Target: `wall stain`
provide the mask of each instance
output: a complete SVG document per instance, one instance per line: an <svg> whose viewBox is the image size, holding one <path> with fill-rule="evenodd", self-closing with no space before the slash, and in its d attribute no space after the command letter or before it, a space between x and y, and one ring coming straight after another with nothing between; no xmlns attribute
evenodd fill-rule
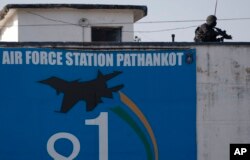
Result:
<svg viewBox="0 0 250 160"><path fill-rule="evenodd" d="M207 75L209 78L210 74L210 56L208 52L207 54Z"/></svg>
<svg viewBox="0 0 250 160"><path fill-rule="evenodd" d="M232 66L235 68L239 68L240 66L240 64L236 61L232 61Z"/></svg>
<svg viewBox="0 0 250 160"><path fill-rule="evenodd" d="M248 73L246 74L250 74L250 67L249 67L244 70Z"/></svg>
<svg viewBox="0 0 250 160"><path fill-rule="evenodd" d="M236 92L237 98L239 102L243 99L244 99L245 92L245 88L244 87L236 86L237 87L232 87L232 89Z"/></svg>
<svg viewBox="0 0 250 160"><path fill-rule="evenodd" d="M250 84L250 74L246 76L246 83L247 85Z"/></svg>
<svg viewBox="0 0 250 160"><path fill-rule="evenodd" d="M197 69L198 74L199 73L203 73L203 72L202 68L198 66Z"/></svg>
<svg viewBox="0 0 250 160"><path fill-rule="evenodd" d="M236 83L240 83L243 77L241 76L243 76L243 72L242 71L243 67L240 66L239 62L238 62L235 60L231 59L231 69L233 76L234 74L234 78L236 82Z"/></svg>

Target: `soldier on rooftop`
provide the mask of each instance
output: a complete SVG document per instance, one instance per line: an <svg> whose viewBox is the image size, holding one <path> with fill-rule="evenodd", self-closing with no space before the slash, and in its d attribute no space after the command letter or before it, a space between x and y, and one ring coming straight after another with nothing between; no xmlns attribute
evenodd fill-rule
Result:
<svg viewBox="0 0 250 160"><path fill-rule="evenodd" d="M221 29L215 27L217 23L217 19L216 16L212 15L208 16L205 23L198 27L197 28L195 31L195 36L194 41L197 42L223 42L224 39L232 39L232 36L227 34L226 31L222 31Z"/></svg>

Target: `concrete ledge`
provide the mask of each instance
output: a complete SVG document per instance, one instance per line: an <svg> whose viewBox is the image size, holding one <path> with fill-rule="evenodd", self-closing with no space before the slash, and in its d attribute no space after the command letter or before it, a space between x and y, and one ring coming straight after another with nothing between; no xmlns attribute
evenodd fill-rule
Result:
<svg viewBox="0 0 250 160"><path fill-rule="evenodd" d="M205 43L185 42L173 42L175 43L169 42L124 42L120 43L110 42L94 42L96 43L88 42L37 42L0 42L0 47L19 47L50 48L55 48L76 49L126 49L159 49L180 48L193 48L197 46L250 46L250 42L231 42L217 43L219 42L211 43L213 42Z"/></svg>

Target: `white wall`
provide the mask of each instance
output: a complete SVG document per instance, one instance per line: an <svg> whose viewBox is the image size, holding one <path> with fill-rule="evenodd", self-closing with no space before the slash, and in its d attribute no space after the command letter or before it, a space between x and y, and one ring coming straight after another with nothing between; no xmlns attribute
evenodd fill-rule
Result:
<svg viewBox="0 0 250 160"><path fill-rule="evenodd" d="M106 10L86 10L68 9L64 9L33 9L18 11L20 25L27 25L24 27L19 27L19 42L32 41L62 41L91 42L91 26L122 26L122 29L124 32L122 32L122 41L125 42L133 41L133 12L128 10L127 11L121 10L117 11L117 10L110 11ZM82 27L73 24L77 24L81 18L86 18L90 24L88 26ZM128 24L117 24L120 22L128 22ZM130 32L125 32L127 31L132 31Z"/></svg>
<svg viewBox="0 0 250 160"><path fill-rule="evenodd" d="M206 45L197 47L197 128L198 156L198 160L229 160L229 147L230 143L250 143L250 46L227 46L221 45L215 46L211 45L205 46Z"/></svg>
<svg viewBox="0 0 250 160"><path fill-rule="evenodd" d="M0 24L1 26L5 26L3 27L2 28L1 33L1 37L0 41L13 42L17 42L18 40L18 16L15 14L11 14L8 18L8 20L3 23Z"/></svg>

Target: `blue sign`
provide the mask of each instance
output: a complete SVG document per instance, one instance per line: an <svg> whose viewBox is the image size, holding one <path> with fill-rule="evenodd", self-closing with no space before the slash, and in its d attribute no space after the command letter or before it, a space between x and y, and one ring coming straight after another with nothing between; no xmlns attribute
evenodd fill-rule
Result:
<svg viewBox="0 0 250 160"><path fill-rule="evenodd" d="M108 51L100 50L96 51L86 50L68 50L37 48L0 48L0 55L0 124L1 128L0 137L0 159L9 160L119 160L196 160L196 51L192 49L140 50L124 50Z"/></svg>

